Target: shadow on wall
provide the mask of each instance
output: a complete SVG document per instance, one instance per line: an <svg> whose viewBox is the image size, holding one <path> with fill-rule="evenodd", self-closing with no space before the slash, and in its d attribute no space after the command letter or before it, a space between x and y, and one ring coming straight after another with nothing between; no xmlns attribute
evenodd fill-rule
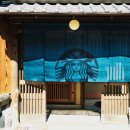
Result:
<svg viewBox="0 0 130 130"><path fill-rule="evenodd" d="M99 108L101 108L101 101L98 101L93 105Z"/></svg>
<svg viewBox="0 0 130 130"><path fill-rule="evenodd" d="M101 101L98 99L87 99L89 100L85 100L85 109L88 110L95 112L101 113Z"/></svg>

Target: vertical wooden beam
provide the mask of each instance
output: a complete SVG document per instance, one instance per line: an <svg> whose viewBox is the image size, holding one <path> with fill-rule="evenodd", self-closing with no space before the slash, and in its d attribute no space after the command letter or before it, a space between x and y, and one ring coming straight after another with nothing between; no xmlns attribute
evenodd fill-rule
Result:
<svg viewBox="0 0 130 130"><path fill-rule="evenodd" d="M76 105L80 105L81 101L80 103L80 95L81 97L80 92L80 82L77 82L76 85L76 99L75 103Z"/></svg>

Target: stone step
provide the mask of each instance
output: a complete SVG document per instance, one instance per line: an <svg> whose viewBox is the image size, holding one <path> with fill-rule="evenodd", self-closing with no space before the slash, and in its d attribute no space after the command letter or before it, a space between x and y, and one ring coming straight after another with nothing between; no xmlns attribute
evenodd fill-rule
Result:
<svg viewBox="0 0 130 130"><path fill-rule="evenodd" d="M80 105L72 105L60 104L61 105L57 104L48 104L47 107L47 109L81 109L83 107Z"/></svg>
<svg viewBox="0 0 130 130"><path fill-rule="evenodd" d="M88 115L88 114L87 110L53 110L52 109L51 114L62 115Z"/></svg>
<svg viewBox="0 0 130 130"><path fill-rule="evenodd" d="M49 110L46 112L50 114L61 115L82 115L95 116L100 116L100 113L98 112L88 110L82 109L78 110Z"/></svg>

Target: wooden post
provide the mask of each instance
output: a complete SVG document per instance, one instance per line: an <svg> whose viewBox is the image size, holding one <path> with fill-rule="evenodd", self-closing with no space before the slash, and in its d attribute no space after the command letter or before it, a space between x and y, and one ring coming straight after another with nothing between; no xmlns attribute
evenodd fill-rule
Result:
<svg viewBox="0 0 130 130"><path fill-rule="evenodd" d="M78 105L82 104L81 103L80 98L81 95L80 94L80 86L81 88L80 84L81 86L80 82L76 82L76 100L75 104Z"/></svg>
<svg viewBox="0 0 130 130"><path fill-rule="evenodd" d="M17 45L16 35L14 32L12 35L13 38L12 43L12 78L11 93L11 98L12 100L11 105L11 109L13 114L12 125L13 127L17 127L19 123L18 118L19 120L18 116L19 118L18 109L18 102L19 98L18 83L18 53L17 48L18 50Z"/></svg>

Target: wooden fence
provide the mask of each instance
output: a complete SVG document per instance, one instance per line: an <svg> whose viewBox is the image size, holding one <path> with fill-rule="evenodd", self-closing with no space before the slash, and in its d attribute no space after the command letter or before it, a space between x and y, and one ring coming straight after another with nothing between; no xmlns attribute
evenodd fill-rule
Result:
<svg viewBox="0 0 130 130"><path fill-rule="evenodd" d="M20 122L38 122L44 124L46 121L46 92L45 83L43 82L34 82L22 80L24 79L23 69L21 68L19 68L19 90L21 94L20 96L21 98L20 107L19 105L20 109Z"/></svg>
<svg viewBox="0 0 130 130"><path fill-rule="evenodd" d="M108 115L126 115L128 114L129 100L129 91L128 86L125 82L125 84L118 84L104 85L104 90L101 96L101 114Z"/></svg>
<svg viewBox="0 0 130 130"><path fill-rule="evenodd" d="M21 81L20 85L21 83L19 90L20 88L21 96L21 114L43 114L45 110L46 99L45 84L40 82L29 82L25 81L27 82L21 80Z"/></svg>

